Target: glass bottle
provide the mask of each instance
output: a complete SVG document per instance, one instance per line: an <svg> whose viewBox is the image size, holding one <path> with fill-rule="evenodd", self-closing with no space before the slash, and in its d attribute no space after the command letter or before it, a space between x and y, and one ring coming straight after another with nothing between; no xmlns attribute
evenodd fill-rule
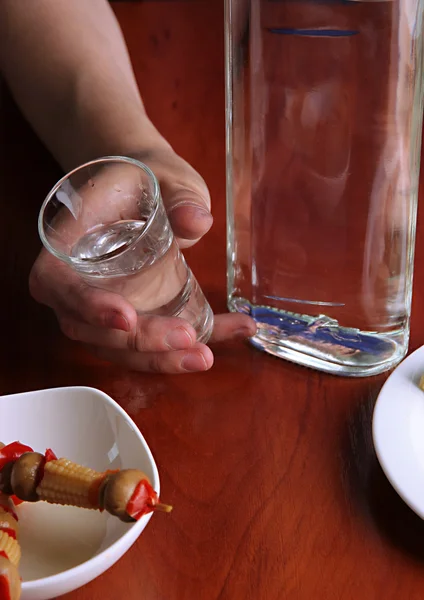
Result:
<svg viewBox="0 0 424 600"><path fill-rule="evenodd" d="M423 106L422 39L423 0L226 0L226 72L228 309L248 313L258 322L258 332L251 342L266 352L311 367L336 374L358 376L377 374L396 365L406 354L408 347Z"/></svg>

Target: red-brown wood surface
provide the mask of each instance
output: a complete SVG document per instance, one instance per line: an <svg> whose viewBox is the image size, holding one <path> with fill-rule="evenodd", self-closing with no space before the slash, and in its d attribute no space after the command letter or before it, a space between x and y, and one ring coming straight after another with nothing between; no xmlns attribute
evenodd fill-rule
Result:
<svg viewBox="0 0 424 600"><path fill-rule="evenodd" d="M133 548L103 576L64 598L72 600L301 600L418 600L424 596L424 524L403 504L380 471L372 445L371 422L373 406L385 376L361 380L343 379L310 371L263 354L240 342L215 348L216 364L209 373L183 376L144 375L101 366L60 334L53 315L29 299L26 276L39 248L35 219L42 199L60 172L4 92L0 101L1 291L0 394L67 385L93 385L115 397L134 419L152 448L160 472L163 497L175 506L172 515L156 515ZM225 310L225 259L223 7L219 0L179 1L117 2L115 9L127 39L141 91L151 117L173 146L205 176L214 200L215 225L204 241L186 254L215 310ZM419 222L411 350L424 343L423 294L424 240Z"/></svg>

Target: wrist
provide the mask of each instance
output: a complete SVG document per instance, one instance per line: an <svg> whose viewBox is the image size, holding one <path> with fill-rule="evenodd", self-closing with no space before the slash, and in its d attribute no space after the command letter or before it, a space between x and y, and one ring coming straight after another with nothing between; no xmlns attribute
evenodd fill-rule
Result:
<svg viewBox="0 0 424 600"><path fill-rule="evenodd" d="M126 156L135 158L141 161L148 160L150 156L163 152L172 152L172 147L159 132L145 113L138 111L132 118L110 119L98 119L91 121L89 126L80 125L75 127L69 126L68 135L62 136L65 142L62 153L59 149L57 158L64 169L68 171L88 161L105 156Z"/></svg>
<svg viewBox="0 0 424 600"><path fill-rule="evenodd" d="M135 158L142 161L157 153L174 151L169 143L161 134L145 113L137 121L127 133L118 137L114 140L110 140L109 148L112 153Z"/></svg>

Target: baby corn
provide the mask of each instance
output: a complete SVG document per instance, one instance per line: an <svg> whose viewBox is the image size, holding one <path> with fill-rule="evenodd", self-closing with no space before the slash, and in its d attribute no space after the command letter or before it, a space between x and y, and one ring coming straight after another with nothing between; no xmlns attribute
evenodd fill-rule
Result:
<svg viewBox="0 0 424 600"><path fill-rule="evenodd" d="M63 505L70 505L90 509L99 509L97 496L93 491L97 489L103 479L104 475L89 468L77 464L65 458L59 459L50 461L45 464L43 477L41 482L36 491L39 499L51 503Z"/></svg>
<svg viewBox="0 0 424 600"><path fill-rule="evenodd" d="M19 544L16 539L10 536L4 531L0 530L0 553L3 552L5 553L7 557L14 566L18 567L20 560L21 556L21 552Z"/></svg>

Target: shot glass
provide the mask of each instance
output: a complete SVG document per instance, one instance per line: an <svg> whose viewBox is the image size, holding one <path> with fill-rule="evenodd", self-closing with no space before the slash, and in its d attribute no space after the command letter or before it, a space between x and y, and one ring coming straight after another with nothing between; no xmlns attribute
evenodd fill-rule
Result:
<svg viewBox="0 0 424 600"><path fill-rule="evenodd" d="M213 315L212 310L176 242L162 201L159 184L154 174L146 165L132 158L112 156L97 159L80 166L63 177L48 194L40 211L38 225L40 238L44 246L51 254L71 267L90 285L120 294L132 304L139 315L149 314L181 317L193 326L197 334L197 341L207 343L213 328Z"/></svg>

